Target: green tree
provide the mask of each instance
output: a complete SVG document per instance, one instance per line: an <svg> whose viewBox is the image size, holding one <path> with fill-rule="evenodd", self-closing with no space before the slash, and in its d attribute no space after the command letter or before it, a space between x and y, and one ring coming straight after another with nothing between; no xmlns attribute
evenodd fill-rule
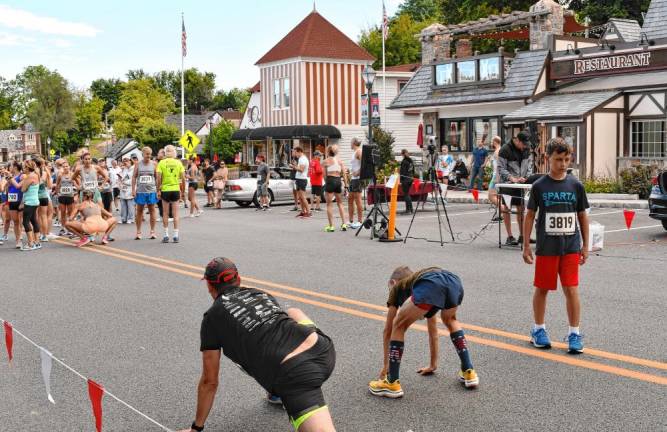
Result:
<svg viewBox="0 0 667 432"><path fill-rule="evenodd" d="M8 84L8 90L12 103L13 118L14 122L20 124L26 122L30 105L34 98L32 94L35 83L36 83L52 73L42 65L26 67L22 73L16 75L15 79Z"/></svg>
<svg viewBox="0 0 667 432"><path fill-rule="evenodd" d="M124 84L118 105L112 113L115 133L120 137L133 137L140 141L142 130L145 126L153 126L157 123L164 123L164 117L173 111L174 105L172 98L162 90L157 88L153 81L149 79L131 80Z"/></svg>
<svg viewBox="0 0 667 432"><path fill-rule="evenodd" d="M55 139L56 133L65 132L73 126L75 118L74 111L74 102L72 92L69 90L67 81L57 72L50 72L46 75L35 79L31 81L30 101L27 113L27 117L41 134L44 140L50 137Z"/></svg>
<svg viewBox="0 0 667 432"><path fill-rule="evenodd" d="M90 88L91 93L96 97L102 100L104 103L102 115L107 114L111 111L112 108L118 105L120 96L122 89L122 81L114 78L108 79L101 78L92 82Z"/></svg>
<svg viewBox="0 0 667 432"><path fill-rule="evenodd" d="M388 37L385 43L385 58L387 66L411 63L417 63L421 61L421 42L414 36L420 33L423 28L436 21L436 17L427 21L415 22L408 13L398 15L390 20ZM359 39L359 45L366 49L376 60L373 67L379 70L382 65L382 32L381 27L377 26L363 31Z"/></svg>
<svg viewBox="0 0 667 432"><path fill-rule="evenodd" d="M382 168L391 163L395 165L395 159L393 151L393 146L395 139L391 132L385 130L378 126L373 126L373 141L378 147L380 159L380 164L378 168Z"/></svg>
<svg viewBox="0 0 667 432"><path fill-rule="evenodd" d="M2 77L0 77L0 129L12 129L15 125L13 121L12 98L9 83Z"/></svg>
<svg viewBox="0 0 667 432"><path fill-rule="evenodd" d="M576 12L578 16L582 21L585 17L591 18L591 25L594 26L605 24L611 18L624 18L637 20L641 24L643 20L642 12L646 12L650 4L651 0L599 0L595 1L581 0L572 0L568 7Z"/></svg>
<svg viewBox="0 0 667 432"><path fill-rule="evenodd" d="M185 98L185 104L186 112L191 113L201 113L210 108L215 87L215 74L210 72L200 72L195 68L190 68L185 71L184 76ZM176 104L180 109L180 85L177 87L175 95L176 99Z"/></svg>
<svg viewBox="0 0 667 432"><path fill-rule="evenodd" d="M158 150L166 145L171 144L178 139L178 130L175 126L167 124L163 121L151 119L145 123L137 133L135 137L142 145L151 147L154 153L156 154Z"/></svg>
<svg viewBox="0 0 667 432"><path fill-rule="evenodd" d="M411 19L417 22L426 22L435 20L440 21L442 20L442 12L440 3L440 0L405 0L398 8L397 15L409 15Z"/></svg>
<svg viewBox="0 0 667 432"><path fill-rule="evenodd" d="M133 69L135 70L130 70L126 73L126 77L128 81L139 80L150 79L151 77L142 69Z"/></svg>
<svg viewBox="0 0 667 432"><path fill-rule="evenodd" d="M251 95L248 89L233 88L226 92L223 90L216 92L211 105L211 109L224 110L232 109L238 111L244 111L247 105Z"/></svg>
<svg viewBox="0 0 667 432"><path fill-rule="evenodd" d="M236 153L242 150L242 143L238 141L232 141L231 137L235 129L234 125L230 122L223 119L218 125L214 126L206 142L204 149L205 154L211 154L211 153L220 155L223 160L232 159Z"/></svg>
<svg viewBox="0 0 667 432"><path fill-rule="evenodd" d="M89 99L83 93L79 93L75 99L76 108L75 113L75 127L81 136L87 139L91 139L98 135L102 129L101 117L105 103L102 99L94 96Z"/></svg>

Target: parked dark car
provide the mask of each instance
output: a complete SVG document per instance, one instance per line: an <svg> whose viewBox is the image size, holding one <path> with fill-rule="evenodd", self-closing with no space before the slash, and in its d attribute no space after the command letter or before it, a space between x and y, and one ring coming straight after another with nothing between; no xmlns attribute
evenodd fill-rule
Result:
<svg viewBox="0 0 667 432"><path fill-rule="evenodd" d="M659 173L653 180L653 186L648 201L649 205L650 217L661 221L664 228L667 230L667 170L666 170Z"/></svg>

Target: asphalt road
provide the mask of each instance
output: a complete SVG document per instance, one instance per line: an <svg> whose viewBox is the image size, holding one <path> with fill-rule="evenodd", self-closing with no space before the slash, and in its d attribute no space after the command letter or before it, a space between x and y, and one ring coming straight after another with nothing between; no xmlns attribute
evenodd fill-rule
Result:
<svg viewBox="0 0 667 432"><path fill-rule="evenodd" d="M606 226L605 249L593 255L581 271L582 325L587 352L577 357L566 355L561 345L547 352L532 349L526 339L531 323L532 267L523 264L518 248L497 249L497 224L488 225L492 215L486 206L450 205L448 211L456 242L439 246L437 217L431 207L416 216L411 235L436 241L409 239L406 243L382 244L368 240L368 231L325 233L323 212L308 220L296 219L288 206L279 206L266 213L230 206L220 211L208 211L200 218L183 220L180 244L163 245L154 240L133 241L133 226L119 226L112 247L91 247L80 250L63 243L49 243L42 251L23 253L13 250L11 241L0 249L3 277L0 286L0 317L87 377L99 382L110 392L172 430L188 427L194 416L196 385L200 371L198 344L200 319L211 300L199 278L204 265L214 256L228 256L236 262L247 284L272 291L282 303L302 308L335 341L338 365L324 389L338 431L533 431L593 430L608 431L667 431L667 354L665 269L667 265L667 234L660 225L638 210L632 230L627 231L621 210L595 208L591 217ZM399 400L377 399L368 393L367 384L381 369L381 335L387 278L393 268L404 263L415 269L436 264L460 274L467 292L458 317L466 326L472 358L482 383L476 391L466 391L455 381L458 359L445 332L441 338L439 368L433 377L421 377L414 372L429 361L426 333L414 328L407 336L401 379L406 396ZM0 351L0 430L63 431L91 431L95 428L84 380L54 363L51 382L56 405L47 402L39 368L39 352L17 336L14 342L14 362L8 366L4 345ZM266 403L263 390L229 361L223 362L219 392L206 431L290 431L285 412ZM161 430L107 395L104 399L104 431ZM560 291L550 296L547 324L553 341L560 341L568 331L563 297ZM401 215L397 227L405 234L411 219Z"/></svg>

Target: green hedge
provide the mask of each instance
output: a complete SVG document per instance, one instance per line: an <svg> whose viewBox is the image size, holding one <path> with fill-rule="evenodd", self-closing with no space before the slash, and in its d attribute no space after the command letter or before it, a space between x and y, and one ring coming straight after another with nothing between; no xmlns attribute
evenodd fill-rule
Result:
<svg viewBox="0 0 667 432"><path fill-rule="evenodd" d="M584 180L583 184L587 193L605 193L610 194L617 193L621 193L621 185L616 179L604 177L595 177Z"/></svg>

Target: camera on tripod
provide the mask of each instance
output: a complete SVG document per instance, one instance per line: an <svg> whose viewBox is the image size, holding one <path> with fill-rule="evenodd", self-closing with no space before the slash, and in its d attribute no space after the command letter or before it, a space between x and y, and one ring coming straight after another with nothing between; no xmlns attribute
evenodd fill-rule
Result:
<svg viewBox="0 0 667 432"><path fill-rule="evenodd" d="M430 136L428 139L427 149L430 155L434 155L436 151L436 143L435 138L434 136Z"/></svg>

